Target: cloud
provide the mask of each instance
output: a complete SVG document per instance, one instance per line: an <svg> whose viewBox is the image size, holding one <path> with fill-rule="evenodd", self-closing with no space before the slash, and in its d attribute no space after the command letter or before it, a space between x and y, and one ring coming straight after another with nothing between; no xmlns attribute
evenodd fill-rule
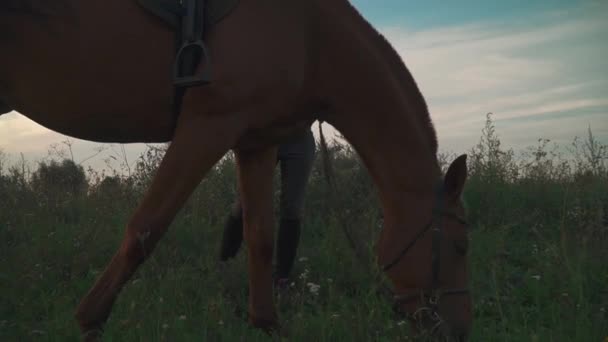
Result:
<svg viewBox="0 0 608 342"><path fill-rule="evenodd" d="M602 15L589 15L589 11L580 10L576 13L556 12L545 13L521 22L510 22L489 21L417 31L409 30L405 27L386 27L380 29L396 49L412 72L426 98L439 135L440 145L463 150L475 144L485 120L485 113L493 111L499 133L504 125L503 137L516 146L531 144L540 136L554 136L560 139L569 134L571 139L590 124L593 128L605 132L606 122L599 113L588 114L592 110L608 113L608 101L604 96L608 92L607 61L596 56L608 54L608 47L601 42L608 32L608 27ZM564 117L556 118L555 114L565 112L571 117L567 121ZM608 135L598 134L601 140L608 143ZM530 117L544 120L531 124ZM517 125L518 132L511 131Z"/></svg>
<svg viewBox="0 0 608 342"><path fill-rule="evenodd" d="M30 162L40 161L48 156L50 147L55 144L59 149L67 150L67 146L62 143L68 140L74 143L72 147L75 161L78 163L87 160L82 164L86 167L90 166L99 169L106 167L106 160L111 156L122 156L122 151L114 144L103 144L71 138L48 129L38 124L17 112L11 112L0 117L0 148L13 162L20 158L18 154L23 154L25 159ZM145 149L145 144L124 144L125 150L129 164L133 164L137 158ZM120 162L112 162L113 167L119 167ZM104 148L104 152L97 154L100 148ZM95 154L96 158L87 159Z"/></svg>
<svg viewBox="0 0 608 342"><path fill-rule="evenodd" d="M51 143L57 142L66 139L66 137L45 128L16 112L11 112L0 117L0 148L8 153L22 153L25 155L35 156L36 159L46 155L46 150Z"/></svg>

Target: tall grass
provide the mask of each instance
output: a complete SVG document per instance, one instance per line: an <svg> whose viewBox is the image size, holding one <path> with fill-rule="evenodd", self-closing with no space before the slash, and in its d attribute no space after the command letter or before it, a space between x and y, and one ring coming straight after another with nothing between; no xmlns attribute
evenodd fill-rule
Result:
<svg viewBox="0 0 608 342"><path fill-rule="evenodd" d="M576 138L568 148L555 146L546 139L520 153L503 147L489 114L479 143L468 151L470 174L464 197L472 224L470 257L475 310L473 341L603 341L608 335L608 265L608 148L593 137L591 130L585 139ZM154 173L165 149L151 146L134 165L122 164L106 173L83 169L68 157L43 161L32 171L25 160L9 166L0 152L0 341L63 341L79 339L72 311L118 246L127 219ZM106 341L268 341L268 337L247 325L247 273L245 252L227 264L217 263L222 224L236 195L234 160L229 153L201 183L149 260L140 269L121 294L106 328ZM339 201L338 207L330 206L320 157L316 160L309 184L302 241L290 289L277 298L280 320L291 341L392 341L408 339L408 326L391 311L391 304L377 294L375 272L355 257L339 226L339 218L346 219L350 231L371 260L371 247L380 229L381 217L374 187L353 150L348 145L334 144L331 149ZM439 155L444 167L453 159L450 154Z"/></svg>

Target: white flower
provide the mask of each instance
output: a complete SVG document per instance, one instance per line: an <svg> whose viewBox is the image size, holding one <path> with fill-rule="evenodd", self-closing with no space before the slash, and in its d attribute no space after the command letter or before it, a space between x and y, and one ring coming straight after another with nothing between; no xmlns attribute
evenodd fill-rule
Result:
<svg viewBox="0 0 608 342"><path fill-rule="evenodd" d="M304 262L308 260L308 258L306 257L302 257L298 259L300 262Z"/></svg>
<svg viewBox="0 0 608 342"><path fill-rule="evenodd" d="M307 285L310 291L313 295L318 295L318 292L320 288L320 285L309 282Z"/></svg>
<svg viewBox="0 0 608 342"><path fill-rule="evenodd" d="M540 281L541 277L540 275L534 275L530 277L538 281L539 279Z"/></svg>

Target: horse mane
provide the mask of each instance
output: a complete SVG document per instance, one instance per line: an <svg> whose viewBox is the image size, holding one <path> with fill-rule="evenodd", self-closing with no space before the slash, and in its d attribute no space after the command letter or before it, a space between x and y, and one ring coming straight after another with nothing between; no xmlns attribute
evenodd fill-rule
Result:
<svg viewBox="0 0 608 342"><path fill-rule="evenodd" d="M351 8L364 24L367 31L373 32L372 41L385 57L391 68L395 70L395 75L401 84L409 93L414 95L409 100L422 109L414 113L422 129L426 128L427 137L429 145L435 156L438 150L438 143L435 129L432 122L425 99L411 73L397 52L386 38L368 22L350 2L346 1Z"/></svg>
<svg viewBox="0 0 608 342"><path fill-rule="evenodd" d="M416 96L412 98L417 101L420 108L424 108L420 112L416 112L415 115L428 131L428 135L429 143L434 154L437 155L438 143L434 126L432 122L426 101L411 73L387 39L381 33L375 32L380 39L380 46L384 51L390 62L395 67L405 73L397 73L397 75L401 80L404 85L407 85L409 91L416 94Z"/></svg>

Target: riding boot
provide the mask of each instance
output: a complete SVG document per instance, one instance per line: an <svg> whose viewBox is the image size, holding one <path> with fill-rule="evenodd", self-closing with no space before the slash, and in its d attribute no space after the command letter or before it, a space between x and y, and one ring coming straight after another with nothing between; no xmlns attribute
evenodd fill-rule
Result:
<svg viewBox="0 0 608 342"><path fill-rule="evenodd" d="M243 219L242 214L236 214L232 213L228 218L224 226L222 241L220 251L220 260L225 261L231 258L235 257L239 250L242 243L243 237Z"/></svg>
<svg viewBox="0 0 608 342"><path fill-rule="evenodd" d="M287 278L293 266L299 241L300 235L301 222L300 219L281 219L280 222L277 243L276 268L275 277L279 279Z"/></svg>

